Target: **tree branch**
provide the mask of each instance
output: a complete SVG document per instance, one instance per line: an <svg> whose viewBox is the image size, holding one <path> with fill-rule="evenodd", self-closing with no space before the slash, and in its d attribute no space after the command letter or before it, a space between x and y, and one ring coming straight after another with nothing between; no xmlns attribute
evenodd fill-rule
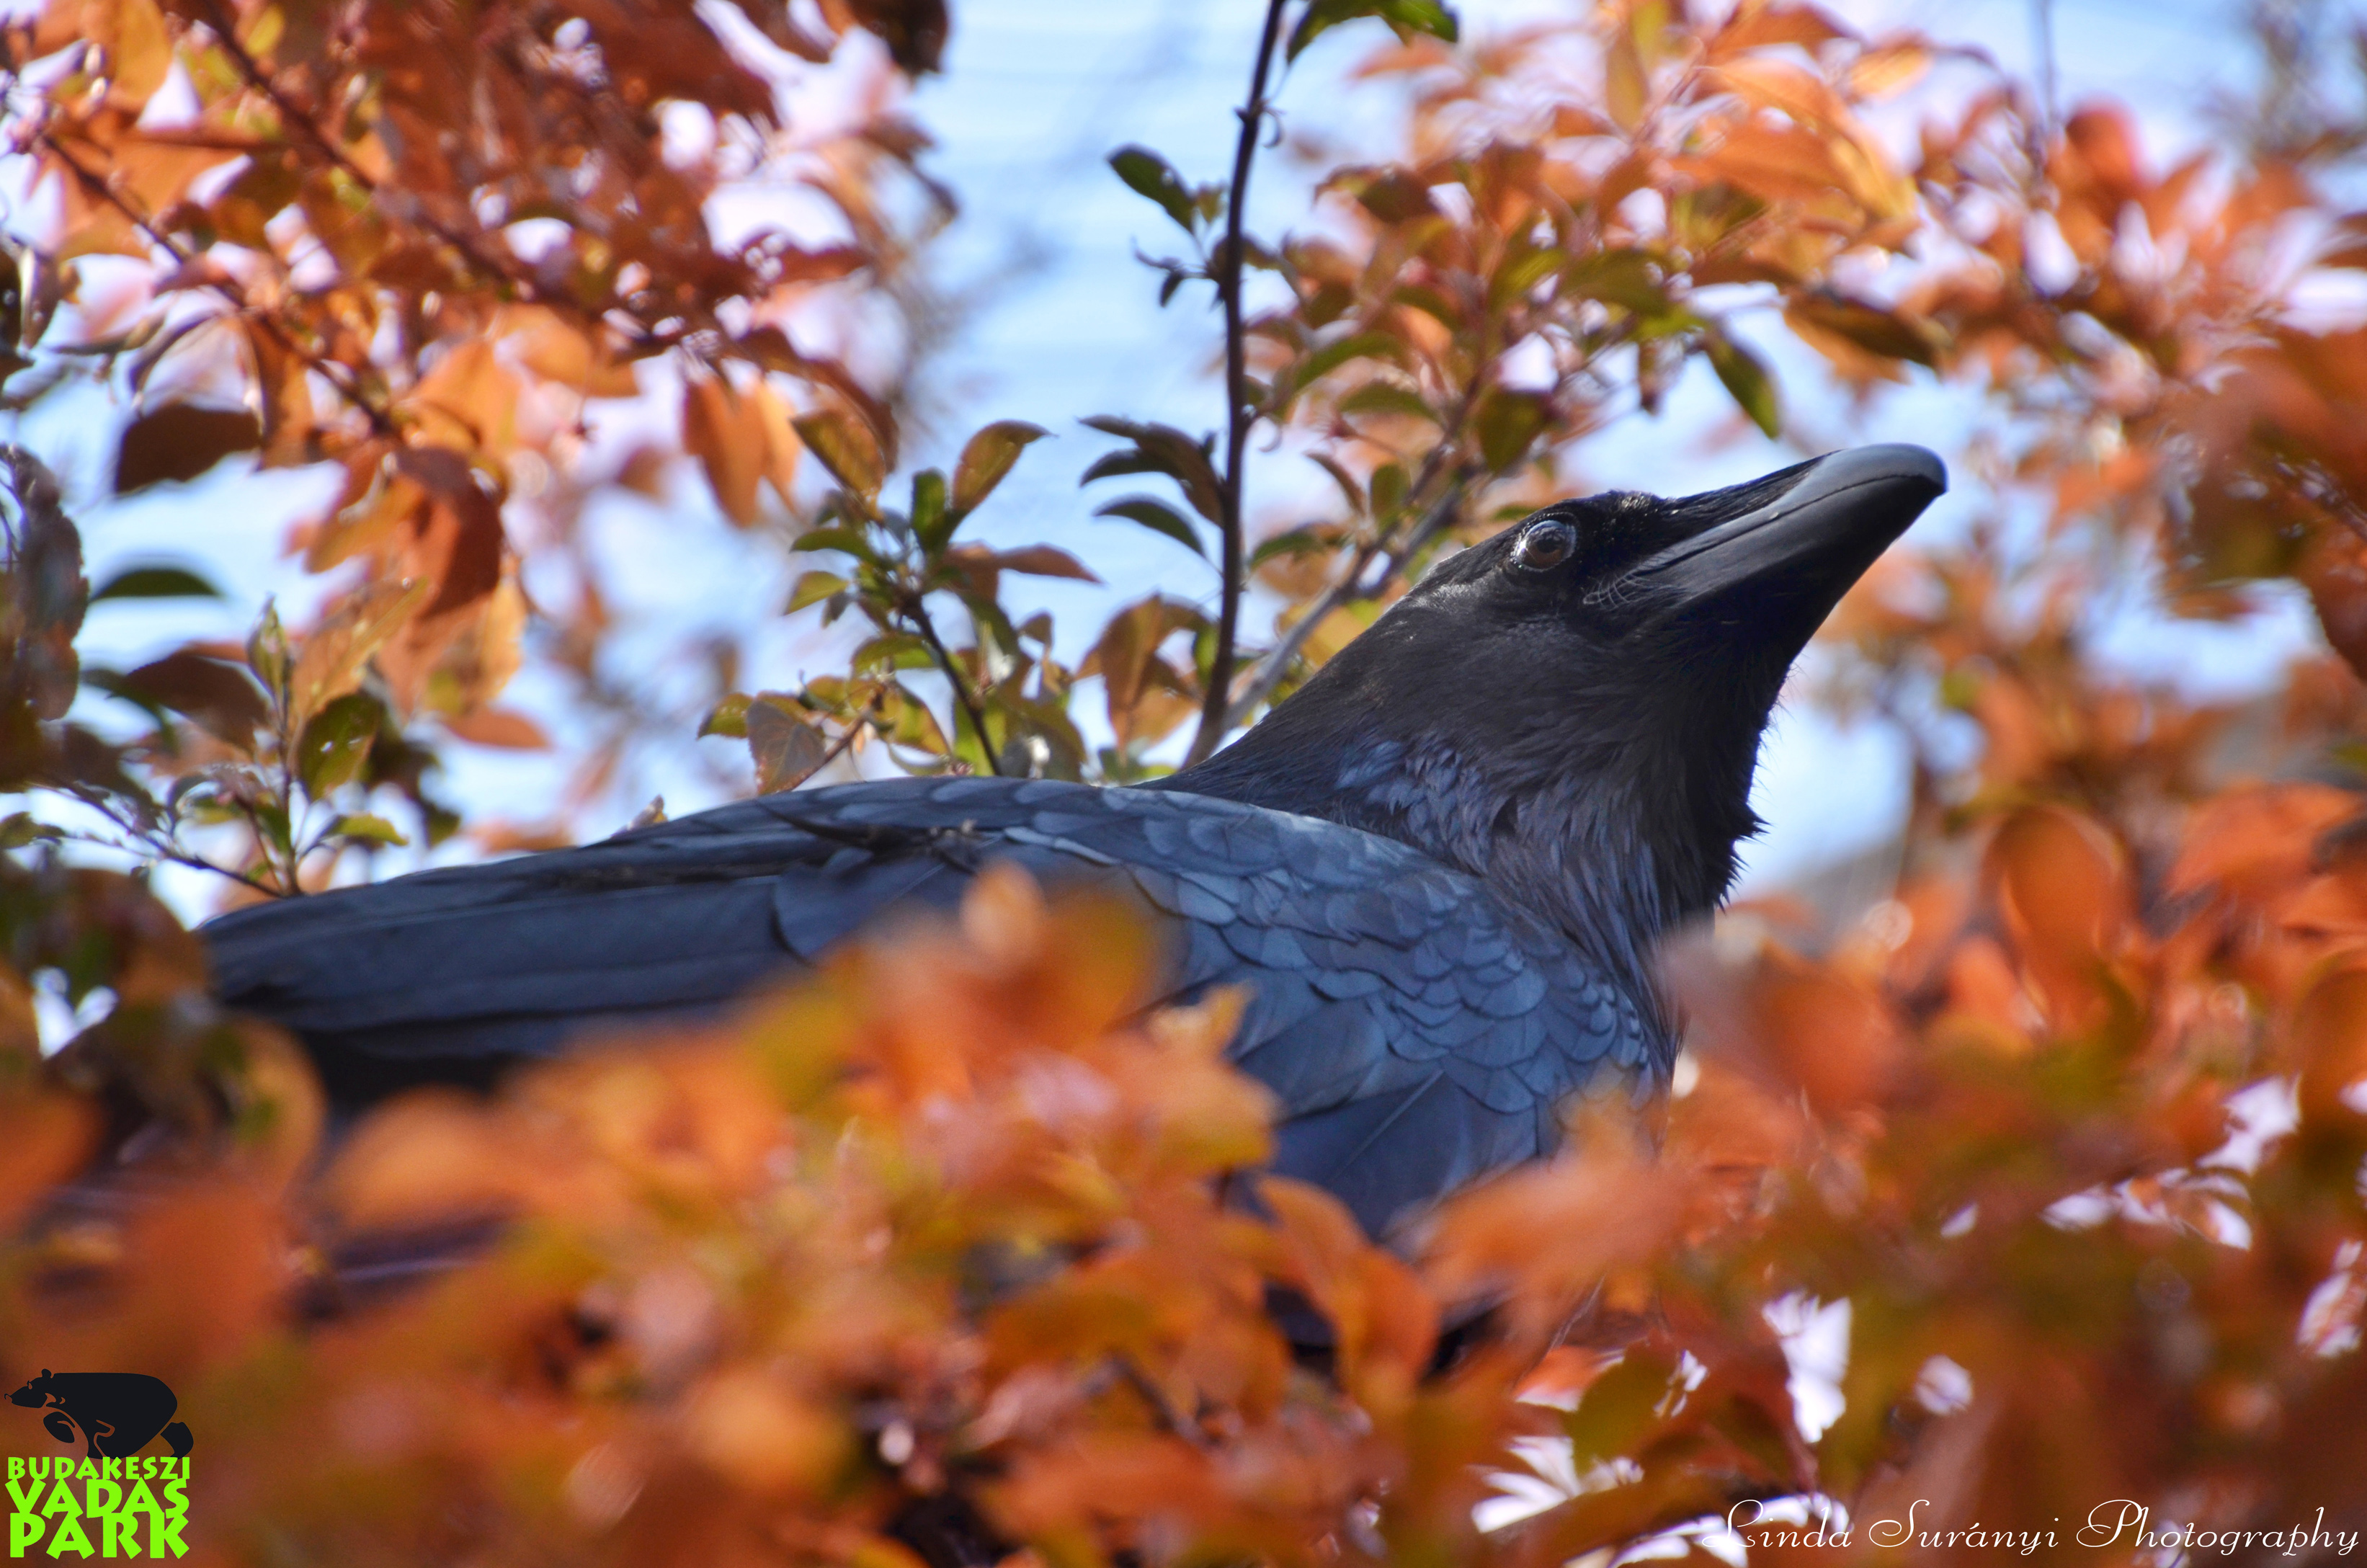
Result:
<svg viewBox="0 0 2367 1568"><path fill-rule="evenodd" d="M1404 539L1393 544L1377 539L1361 547L1353 557L1350 567L1323 592L1262 657L1240 684L1240 689L1228 708L1224 721L1227 729L1242 722L1279 683L1318 626L1331 613L1348 604L1367 600L1383 591L1413 554L1452 523L1463 500L1469 478L1459 472ZM1385 554L1388 560L1385 571L1368 584L1365 580L1372 561Z"/></svg>
<svg viewBox="0 0 2367 1568"><path fill-rule="evenodd" d="M1209 756L1229 728L1232 707L1230 696L1244 582L1243 467L1248 438L1255 415L1249 404L1242 291L1244 213L1255 150L1268 108L1267 88L1285 8L1285 0L1269 0L1247 101L1242 110L1227 207L1226 233L1214 276L1225 313L1228 416L1227 462L1220 481L1221 593L1217 644L1210 668L1200 722L1186 758L1187 767Z"/></svg>
<svg viewBox="0 0 2367 1568"><path fill-rule="evenodd" d="M129 844L80 829L65 828L67 837L105 847L133 857L164 859L190 869L210 872L274 897L283 896L280 889L246 873L212 861L181 846L175 837L128 819L109 799L90 789L74 789L66 791L132 838Z"/></svg>
<svg viewBox="0 0 2367 1568"><path fill-rule="evenodd" d="M923 603L916 597L907 608L910 618L948 680L959 710L969 719L990 772L1000 777L1002 771L987 730L983 710L938 633Z"/></svg>
<svg viewBox="0 0 2367 1568"><path fill-rule="evenodd" d="M240 290L227 283L210 279L206 287L234 308L240 320L251 322L276 340L287 352L321 375L344 400L366 416L375 433L388 437L397 433L391 415L365 396L348 379L344 366L305 349L274 317L257 311ZM80 162L46 127L38 132L39 142L95 198L114 208L183 267L192 266L197 256L118 193L104 177Z"/></svg>

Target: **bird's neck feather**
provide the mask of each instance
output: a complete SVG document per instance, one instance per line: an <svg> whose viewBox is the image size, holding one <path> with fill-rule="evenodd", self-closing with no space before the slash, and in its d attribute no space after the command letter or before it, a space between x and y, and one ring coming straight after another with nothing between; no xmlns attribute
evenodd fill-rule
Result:
<svg viewBox="0 0 2367 1568"><path fill-rule="evenodd" d="M1747 799L1760 725L1727 725L1715 732L1742 737L1740 745L1604 744L1596 755L1574 756L1547 746L1489 746L1484 764L1442 736L1391 739L1362 726L1327 736L1268 736L1285 744L1259 745L1258 730L1172 785L1330 820L1397 839L1467 872L1560 928L1596 963L1648 996L1654 942L1671 926L1715 908L1733 880L1736 842L1758 828Z"/></svg>

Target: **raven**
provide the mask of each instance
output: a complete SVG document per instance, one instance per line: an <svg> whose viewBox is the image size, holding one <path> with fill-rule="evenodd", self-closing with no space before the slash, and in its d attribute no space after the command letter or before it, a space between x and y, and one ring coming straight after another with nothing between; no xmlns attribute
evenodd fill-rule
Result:
<svg viewBox="0 0 2367 1568"><path fill-rule="evenodd" d="M1675 500L1619 492L1558 503L1438 563L1406 596L1239 741L1197 766L1139 788L999 778L909 778L768 795L573 848L242 909L204 926L222 1003L285 1024L308 1045L337 1105L354 1109L407 1084L477 1083L595 1029L709 1011L822 953L892 905L952 903L981 863L1013 860L1046 882L1112 885L1160 913L1170 934L1166 997L1240 983L1251 994L1231 1054L1278 1097L1276 1170L1329 1187L1377 1235L1425 1203L1490 1171L1552 1152L1573 1096L1648 1097L1666 1081L1675 1040L1649 965L1656 937L1720 900L1732 879L1760 740L1789 665L1847 588L1946 485L1943 466L1921 448L1884 445L1836 453L1730 488Z"/></svg>

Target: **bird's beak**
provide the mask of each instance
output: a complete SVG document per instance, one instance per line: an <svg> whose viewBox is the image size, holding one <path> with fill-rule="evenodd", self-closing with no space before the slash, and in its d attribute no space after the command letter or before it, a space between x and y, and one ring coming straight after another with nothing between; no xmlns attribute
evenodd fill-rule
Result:
<svg viewBox="0 0 2367 1568"><path fill-rule="evenodd" d="M1685 534L1637 564L1627 575L1678 618L1712 617L1723 624L1755 623L1764 628L1768 642L1788 643L1795 653L1863 571L1946 489L1946 470L1933 452L1902 444L1864 447L1833 453L1774 477L1789 482L1772 492L1769 479L1669 503L1670 518Z"/></svg>

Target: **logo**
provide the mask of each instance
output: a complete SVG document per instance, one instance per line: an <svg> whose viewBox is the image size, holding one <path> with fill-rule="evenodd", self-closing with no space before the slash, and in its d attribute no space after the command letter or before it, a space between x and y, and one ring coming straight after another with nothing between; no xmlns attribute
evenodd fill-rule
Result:
<svg viewBox="0 0 2367 1568"><path fill-rule="evenodd" d="M46 1369L8 1396L14 1405L46 1411L41 1424L60 1443L85 1445L83 1457L7 1458L6 1483L11 1505L8 1531L9 1557L20 1560L38 1548L46 1558L176 1558L186 1555L187 1488L193 1436L187 1423L174 1420L178 1399L163 1381L139 1372L55 1373ZM142 1455L141 1450L161 1437L171 1455Z"/></svg>

